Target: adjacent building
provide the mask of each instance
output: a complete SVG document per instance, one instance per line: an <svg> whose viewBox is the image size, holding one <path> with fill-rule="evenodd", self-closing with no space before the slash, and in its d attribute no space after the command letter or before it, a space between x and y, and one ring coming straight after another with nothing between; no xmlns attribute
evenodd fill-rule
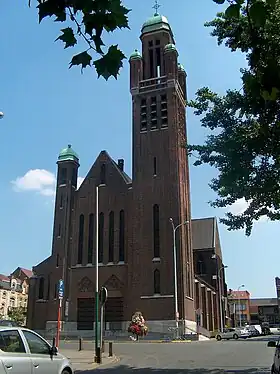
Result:
<svg viewBox="0 0 280 374"><path fill-rule="evenodd" d="M12 308L19 308L17 307L27 308L28 297L29 281L32 275L32 271L22 268L18 267L12 274L8 276L0 274L0 319L5 319L9 318L8 311Z"/></svg>
<svg viewBox="0 0 280 374"><path fill-rule="evenodd" d="M280 326L280 318L278 302L277 298L254 298L256 299L251 299L250 304L250 320L251 324L259 324L268 323L270 327L274 327L276 325Z"/></svg>
<svg viewBox="0 0 280 374"><path fill-rule="evenodd" d="M250 297L250 293L246 290L236 290L238 291L233 290L229 290L228 295L228 302L230 315L233 327L234 326L243 326L249 323L250 323L250 304L251 302Z"/></svg>
<svg viewBox="0 0 280 374"><path fill-rule="evenodd" d="M55 328L59 303L57 289L59 280L64 279L64 297L62 303L63 328L72 331L92 331L94 326L94 315L95 267L97 260L99 271L99 286L107 286L108 292L105 313L106 329L125 331L133 313L139 309L147 321L150 331L167 333L177 317L183 324L186 331L196 331L198 324L204 332L218 329L225 318L223 302L226 295L225 277L216 219L191 220L189 168L185 145L187 141L186 128L186 73L179 61L179 56L170 24L166 18L156 13L143 24L140 36L142 51L136 50L130 57L130 89L132 105L132 179L124 172L124 159L114 161L106 150L100 153L79 189L77 189L77 179L80 162L77 154L70 145L60 152L57 163L57 181L52 248L51 256L33 268L34 274L30 287L28 310L28 324L32 329L41 330ZM176 272L178 283L178 315L175 314L174 276ZM176 248L176 271L173 258L174 237ZM98 258L96 258L96 244L98 249Z"/></svg>

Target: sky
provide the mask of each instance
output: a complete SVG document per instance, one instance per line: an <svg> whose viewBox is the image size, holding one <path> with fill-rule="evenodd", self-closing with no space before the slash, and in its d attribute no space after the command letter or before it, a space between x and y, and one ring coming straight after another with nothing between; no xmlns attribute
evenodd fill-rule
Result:
<svg viewBox="0 0 280 374"><path fill-rule="evenodd" d="M34 0L33 8L29 9L27 0L18 2L1 1L0 8L0 43L1 58L0 63L0 110L6 114L0 121L1 168L0 193L0 273L9 274L19 266L30 269L49 255L51 251L56 165L58 152L70 143L80 156L79 182L85 176L101 150L107 150L114 159L125 158L125 171L131 175L131 99L129 91L129 68L127 60L117 81L113 78L108 81L97 79L94 69L86 69L82 75L79 68L68 69L68 64L73 54L83 51L84 45L80 44L77 48L65 50L60 42L54 42L62 26L48 18L39 25ZM240 88L240 68L246 65L244 55L230 52L225 46L217 46L216 39L210 36L210 29L204 27L204 22L212 19L222 8L210 0L161 0L160 13L167 17L174 33L180 61L186 69L188 76L188 98L193 98L197 89L206 86L221 94L230 88ZM254 225L252 236L246 237L244 231L229 231L220 223L219 228L224 262L227 266L226 275L229 288L236 289L243 284L253 297L275 297L274 276L279 276L278 263L278 242L279 224L263 220ZM118 44L127 56L136 48L140 49L139 32L144 21L153 14L154 0L124 0L124 4L132 10L129 16L130 30L119 31L105 38L106 43ZM207 202L216 196L207 185L217 172L207 166L199 167L190 166L192 218L215 216L222 217L226 210L211 208ZM189 108L187 114L187 129L189 143L202 143L207 134ZM230 208L237 214L245 207L242 200Z"/></svg>

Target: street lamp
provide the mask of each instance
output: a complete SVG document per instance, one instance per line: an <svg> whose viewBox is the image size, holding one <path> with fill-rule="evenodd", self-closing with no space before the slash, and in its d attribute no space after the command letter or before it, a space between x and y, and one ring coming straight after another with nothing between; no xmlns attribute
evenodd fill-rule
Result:
<svg viewBox="0 0 280 374"><path fill-rule="evenodd" d="M239 299L238 297L239 311L239 325L241 328L242 323L241 314L241 301L239 292L241 288L244 288L245 286L243 283L242 285L238 287L237 292L238 290Z"/></svg>
<svg viewBox="0 0 280 374"><path fill-rule="evenodd" d="M95 269L95 273L96 277L95 282L96 287L95 290L95 361L100 364L101 354L99 344L99 328L98 324L99 320L99 269L98 265L99 261L99 185L97 185L96 188L96 252Z"/></svg>
<svg viewBox="0 0 280 374"><path fill-rule="evenodd" d="M222 301L222 293L221 276L221 272L225 269L229 267L225 265L220 268L218 272L218 284L220 296L219 298L220 312L220 318L221 328L221 332L223 332L224 328L223 308Z"/></svg>
<svg viewBox="0 0 280 374"><path fill-rule="evenodd" d="M179 326L178 321L179 317L178 304L178 292L177 273L177 258L176 239L176 232L178 228L189 223L189 221L186 221L182 223L175 226L172 217L168 220L171 222L173 233L173 248L174 268L174 294L175 312L176 332L176 338L178 338L178 334Z"/></svg>
<svg viewBox="0 0 280 374"><path fill-rule="evenodd" d="M0 118L1 120L4 116L4 113L0 111Z"/></svg>

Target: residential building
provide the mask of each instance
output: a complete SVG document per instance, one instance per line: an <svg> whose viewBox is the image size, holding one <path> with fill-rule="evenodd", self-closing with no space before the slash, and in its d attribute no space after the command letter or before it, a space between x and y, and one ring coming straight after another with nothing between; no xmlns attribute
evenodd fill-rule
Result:
<svg viewBox="0 0 280 374"><path fill-rule="evenodd" d="M229 309L233 326L243 326L248 323L250 323L250 293L246 290L236 290L238 291L233 290L229 290L228 295L228 299Z"/></svg>
<svg viewBox="0 0 280 374"><path fill-rule="evenodd" d="M280 320L279 307L277 298L253 298L250 302L250 318L251 324L261 324L265 322L270 323L268 324L272 327L274 325L278 325L280 324Z"/></svg>
<svg viewBox="0 0 280 374"><path fill-rule="evenodd" d="M8 312L10 308L16 308L20 307L27 308L28 296L29 280L32 275L32 271L18 267L12 274L8 276L0 274L0 318L5 319L9 318L8 316Z"/></svg>
<svg viewBox="0 0 280 374"><path fill-rule="evenodd" d="M64 297L62 301L62 312L63 328L71 331L92 332L94 327L94 312L95 268L97 259L99 271L99 286L105 286L108 290L105 312L106 326L110 329L125 331L133 313L138 309L142 312L152 332L168 332L175 319L182 321L186 331L196 331L199 314L199 325L207 331L219 329L221 322L219 313L220 299L224 297L226 289L216 219L209 218L210 226L203 220L191 220L189 167L186 149L186 73L179 61L172 30L167 18L156 13L144 23L141 32L142 53L136 50L130 57L130 90L132 101L132 179L125 173L123 158L115 162L105 150L100 153L81 185L77 190L77 179L80 162L77 154L70 145L60 152L57 163L57 182L53 234L52 251L49 257L33 268L34 274L30 287L28 310L28 324L32 329L41 330L56 328L57 314L59 302L57 290L59 280L64 279ZM178 314L176 315L174 285L175 274L178 282ZM177 271L174 271L173 241L175 235ZM201 242L201 237L205 235L206 226L212 241ZM200 257L193 254L193 240L195 244L195 251L200 252ZM201 272L200 263L205 263L206 273ZM96 236L98 240L98 258L96 259Z"/></svg>

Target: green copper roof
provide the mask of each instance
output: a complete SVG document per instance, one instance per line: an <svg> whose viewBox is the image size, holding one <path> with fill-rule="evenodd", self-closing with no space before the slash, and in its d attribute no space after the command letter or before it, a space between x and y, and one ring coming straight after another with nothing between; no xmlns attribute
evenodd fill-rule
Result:
<svg viewBox="0 0 280 374"><path fill-rule="evenodd" d="M59 154L58 161L77 161L79 160L79 156L78 155L72 148L70 144L69 144L67 148L62 149Z"/></svg>
<svg viewBox="0 0 280 374"><path fill-rule="evenodd" d="M135 51L131 54L130 59L130 60L133 59L141 59L142 58L140 53L136 48Z"/></svg>
<svg viewBox="0 0 280 374"><path fill-rule="evenodd" d="M171 29L168 21L166 17L158 14L159 13L156 13L151 17L143 24L141 32L144 33L152 32L157 30L164 29L171 31Z"/></svg>
<svg viewBox="0 0 280 374"><path fill-rule="evenodd" d="M170 51L176 51L177 52L176 46L173 44L168 44L164 47L164 51L167 51L165 52Z"/></svg>

